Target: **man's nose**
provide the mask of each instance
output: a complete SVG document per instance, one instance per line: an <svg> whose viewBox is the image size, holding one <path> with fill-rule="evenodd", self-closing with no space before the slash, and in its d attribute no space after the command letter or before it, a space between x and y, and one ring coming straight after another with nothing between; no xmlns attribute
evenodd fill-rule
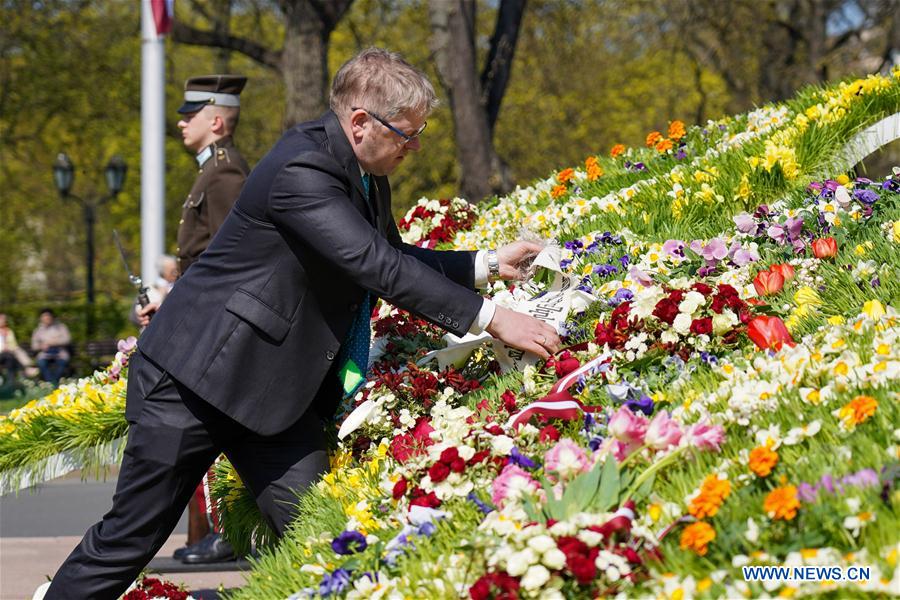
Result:
<svg viewBox="0 0 900 600"><path fill-rule="evenodd" d="M419 151L421 148L421 143L420 138L417 136L406 142L405 146L408 150L413 151Z"/></svg>

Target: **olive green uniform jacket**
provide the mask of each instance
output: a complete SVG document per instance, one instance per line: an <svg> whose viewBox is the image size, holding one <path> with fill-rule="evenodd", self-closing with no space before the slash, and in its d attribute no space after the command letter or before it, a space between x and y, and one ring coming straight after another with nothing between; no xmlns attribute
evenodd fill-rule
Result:
<svg viewBox="0 0 900 600"><path fill-rule="evenodd" d="M201 151L196 158L200 166L198 176L185 201L177 235L178 247L176 251L180 276L184 274L206 248L224 221L238 197L250 170L246 162L235 147L231 136L226 136Z"/></svg>

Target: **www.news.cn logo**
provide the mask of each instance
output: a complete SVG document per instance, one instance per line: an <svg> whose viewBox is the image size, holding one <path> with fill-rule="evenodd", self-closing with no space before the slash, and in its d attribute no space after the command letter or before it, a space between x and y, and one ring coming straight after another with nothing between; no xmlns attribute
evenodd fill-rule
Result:
<svg viewBox="0 0 900 600"><path fill-rule="evenodd" d="M801 566L797 567L777 566L743 566L742 570L745 581L757 581L810 582L832 581L836 582L849 581L863 582L870 580L870 566L853 566L844 568L839 566Z"/></svg>

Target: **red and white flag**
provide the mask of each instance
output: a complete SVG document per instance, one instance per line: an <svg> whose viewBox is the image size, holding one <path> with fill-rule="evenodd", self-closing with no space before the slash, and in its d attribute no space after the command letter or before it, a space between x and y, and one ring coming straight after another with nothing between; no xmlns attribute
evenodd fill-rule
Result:
<svg viewBox="0 0 900 600"><path fill-rule="evenodd" d="M150 0L153 17L157 35L161 36L166 34L171 31L174 14L174 0Z"/></svg>

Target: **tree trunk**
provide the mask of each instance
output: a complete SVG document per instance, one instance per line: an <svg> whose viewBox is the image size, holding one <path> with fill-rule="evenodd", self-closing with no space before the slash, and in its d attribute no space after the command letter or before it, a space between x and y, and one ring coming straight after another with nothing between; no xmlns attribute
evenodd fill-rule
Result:
<svg viewBox="0 0 900 600"><path fill-rule="evenodd" d="M328 49L328 42L331 30L322 20L318 19L310 3L304 2L297 2L285 10L286 23L281 65L281 71L285 85L286 103L284 119L285 128L319 117L327 109L327 99L328 71L327 67Z"/></svg>
<svg viewBox="0 0 900 600"><path fill-rule="evenodd" d="M328 71L327 67L328 49L331 34L354 0L280 0L279 5L285 18L285 37L281 50L274 50L251 40L230 35L228 27L223 27L217 18L210 18L214 23L214 29L210 31L201 30L175 20L173 28L173 39L178 42L219 48L241 52L257 62L279 72L285 84L285 95L286 101L284 123L286 127L319 117L327 108Z"/></svg>
<svg viewBox="0 0 900 600"><path fill-rule="evenodd" d="M500 191L500 161L493 147L487 113L481 101L482 93L477 74L474 27L475 23L475 2L471 0L429 0L429 12L432 32L431 45L440 81L448 95L453 118L458 160L461 168L460 194L471 202L478 202Z"/></svg>

